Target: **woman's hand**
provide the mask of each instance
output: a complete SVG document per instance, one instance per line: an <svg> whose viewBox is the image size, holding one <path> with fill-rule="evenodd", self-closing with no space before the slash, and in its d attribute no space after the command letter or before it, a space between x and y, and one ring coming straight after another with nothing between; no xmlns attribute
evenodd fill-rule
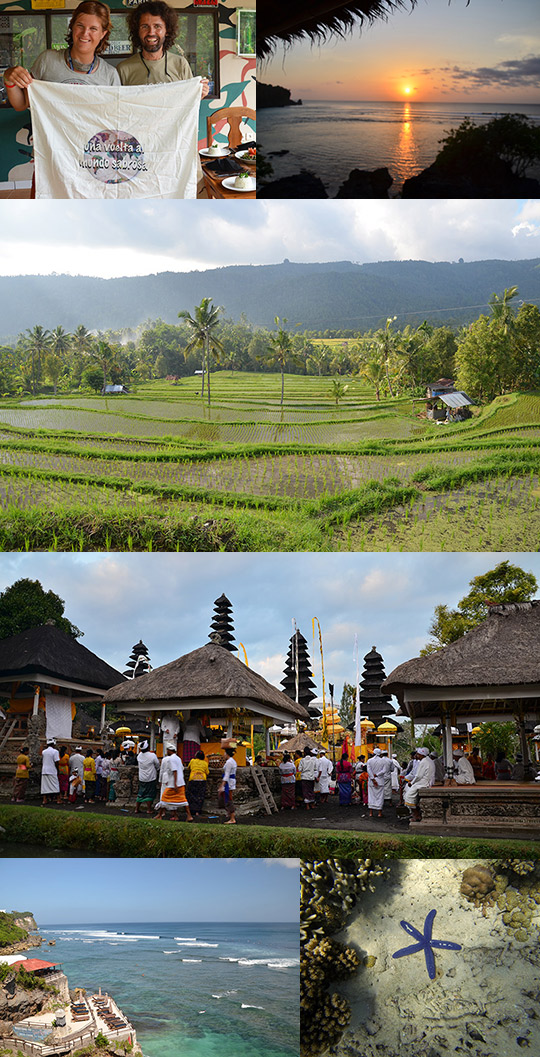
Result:
<svg viewBox="0 0 540 1057"><path fill-rule="evenodd" d="M209 80L206 78L201 78L201 98L205 98L209 93Z"/></svg>
<svg viewBox="0 0 540 1057"><path fill-rule="evenodd" d="M7 87L17 87L24 90L32 83L33 78L31 73L25 68L21 66L14 66L6 70L4 74L4 82Z"/></svg>

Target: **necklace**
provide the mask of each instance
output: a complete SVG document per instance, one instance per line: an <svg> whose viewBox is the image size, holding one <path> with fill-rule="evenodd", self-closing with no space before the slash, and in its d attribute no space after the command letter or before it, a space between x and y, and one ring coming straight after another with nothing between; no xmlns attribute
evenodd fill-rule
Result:
<svg viewBox="0 0 540 1057"><path fill-rule="evenodd" d="M147 72L147 82L150 78L150 69L147 64L143 57L142 52L139 52L139 56ZM168 74L167 61L167 52L166 50L164 55L165 63L165 77L168 77L171 81L173 80L172 76Z"/></svg>
<svg viewBox="0 0 540 1057"><path fill-rule="evenodd" d="M78 72L89 74L91 74L98 60L95 54L90 65L79 63L76 59L75 62L78 68ZM74 72L76 72L75 69L71 54L71 50L72 49L68 48L67 55L67 62L70 68Z"/></svg>

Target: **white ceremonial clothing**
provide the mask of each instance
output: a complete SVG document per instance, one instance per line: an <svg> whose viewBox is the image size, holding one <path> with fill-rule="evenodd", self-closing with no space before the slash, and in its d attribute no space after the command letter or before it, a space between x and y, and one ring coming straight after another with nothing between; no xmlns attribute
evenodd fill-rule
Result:
<svg viewBox="0 0 540 1057"><path fill-rule="evenodd" d="M52 794L60 792L58 772L56 765L60 758L58 750L53 746L49 746L43 750L42 757L41 790L42 795Z"/></svg>
<svg viewBox="0 0 540 1057"><path fill-rule="evenodd" d="M318 773L319 777L317 783L318 791L323 794L326 794L330 792L330 780L332 775L333 765L331 761L325 756L318 759Z"/></svg>
<svg viewBox="0 0 540 1057"><path fill-rule="evenodd" d="M393 761L388 757L383 756L382 761L384 765L384 800L392 800L392 781Z"/></svg>
<svg viewBox="0 0 540 1057"><path fill-rule="evenodd" d="M223 768L223 772L222 773L224 781L228 783L229 789L234 791L236 788L236 782L237 762L232 757L228 757Z"/></svg>
<svg viewBox="0 0 540 1057"><path fill-rule="evenodd" d="M454 774L455 781L459 784L475 784L475 778L472 766L466 757L460 757L457 762L457 767Z"/></svg>
<svg viewBox="0 0 540 1057"><path fill-rule="evenodd" d="M160 721L160 727L164 743L171 742L176 742L178 736L180 724L178 718L171 713L168 713L163 716Z"/></svg>
<svg viewBox="0 0 540 1057"><path fill-rule="evenodd" d="M374 756L369 758L367 763L368 783L368 808L373 809L382 810L384 803L384 783L385 769L383 759L379 756Z"/></svg>
<svg viewBox="0 0 540 1057"><path fill-rule="evenodd" d="M428 788L433 786L435 781L435 766L434 762L429 756L425 756L420 762L415 776L409 786L405 786L403 799L407 806L416 806L418 801L418 790L421 788Z"/></svg>
<svg viewBox="0 0 540 1057"><path fill-rule="evenodd" d="M393 767L391 779L392 781L392 790L395 792L399 792L399 777L401 773L401 767L397 760L393 760Z"/></svg>
<svg viewBox="0 0 540 1057"><path fill-rule="evenodd" d="M314 756L301 757L298 769L302 779L306 781L316 780L318 772L319 762Z"/></svg>
<svg viewBox="0 0 540 1057"><path fill-rule="evenodd" d="M137 759L139 778L140 782L150 782L155 780L158 776L160 772L160 764L157 755L151 751L139 752Z"/></svg>

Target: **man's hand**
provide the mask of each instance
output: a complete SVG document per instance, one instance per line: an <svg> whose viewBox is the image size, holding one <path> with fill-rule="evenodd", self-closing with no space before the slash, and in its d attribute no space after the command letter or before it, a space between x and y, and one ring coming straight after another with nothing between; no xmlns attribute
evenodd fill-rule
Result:
<svg viewBox="0 0 540 1057"><path fill-rule="evenodd" d="M209 82L207 78L201 78L201 98L205 98L209 93Z"/></svg>

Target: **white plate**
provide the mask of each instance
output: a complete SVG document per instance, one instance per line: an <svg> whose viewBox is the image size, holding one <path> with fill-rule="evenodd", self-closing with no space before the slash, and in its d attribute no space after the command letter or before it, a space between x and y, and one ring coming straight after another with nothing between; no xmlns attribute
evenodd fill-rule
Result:
<svg viewBox="0 0 540 1057"><path fill-rule="evenodd" d="M253 191L256 189L256 182L254 178L250 176L249 186L242 188L236 186L235 184L236 176L226 178L222 181L222 185L228 189L242 193Z"/></svg>
<svg viewBox="0 0 540 1057"><path fill-rule="evenodd" d="M199 154L212 159L214 158L216 159L225 157L231 154L231 149L227 147L223 147L218 154L209 154L209 148L203 148L199 149Z"/></svg>
<svg viewBox="0 0 540 1057"><path fill-rule="evenodd" d="M245 164L252 165L256 165L256 156L252 157L248 156L247 151L241 150L235 152L234 156L240 161Z"/></svg>

